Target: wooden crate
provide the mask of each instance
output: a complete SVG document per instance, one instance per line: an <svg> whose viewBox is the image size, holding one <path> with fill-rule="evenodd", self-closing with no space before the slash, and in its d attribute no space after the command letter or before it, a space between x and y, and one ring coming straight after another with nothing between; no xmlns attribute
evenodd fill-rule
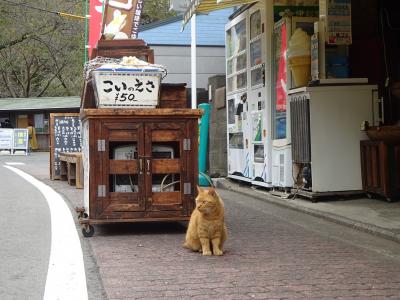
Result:
<svg viewBox="0 0 400 300"><path fill-rule="evenodd" d="M159 108L188 108L187 105L186 84L184 83L171 84L167 83L162 83L161 86L160 95Z"/></svg>
<svg viewBox="0 0 400 300"><path fill-rule="evenodd" d="M125 56L135 56L140 59L146 61L150 63L154 63L154 52L143 40L139 39L131 40L132 39L118 40L106 40L100 39L98 42L97 47L93 49L91 59L97 56L105 57L118 58Z"/></svg>
<svg viewBox="0 0 400 300"><path fill-rule="evenodd" d="M202 115L202 110L182 109L83 109L81 115L82 124L84 167L84 196L84 210L79 208L84 235L89 237L94 233L92 224L116 222L155 221L166 220L172 221L188 220L195 205L194 201L198 176L198 118ZM85 219L83 212L88 215ZM168 186L171 181L175 183Z"/></svg>

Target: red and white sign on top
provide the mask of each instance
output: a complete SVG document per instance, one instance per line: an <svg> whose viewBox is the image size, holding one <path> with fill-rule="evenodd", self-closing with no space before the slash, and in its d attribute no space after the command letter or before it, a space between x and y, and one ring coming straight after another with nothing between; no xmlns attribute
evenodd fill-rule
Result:
<svg viewBox="0 0 400 300"><path fill-rule="evenodd" d="M137 38L140 25L141 14L143 7L144 0L111 0L106 3L105 7L104 18L104 22L102 32L104 38L109 40L120 39L135 39Z"/></svg>
<svg viewBox="0 0 400 300"><path fill-rule="evenodd" d="M89 11L90 15L88 48L90 57L92 49L96 47L97 42L101 37L102 33L106 39L137 39L140 25L141 14L145 0L111 0L107 2L106 0L90 0L90 6ZM102 27L103 9L105 9L105 23Z"/></svg>

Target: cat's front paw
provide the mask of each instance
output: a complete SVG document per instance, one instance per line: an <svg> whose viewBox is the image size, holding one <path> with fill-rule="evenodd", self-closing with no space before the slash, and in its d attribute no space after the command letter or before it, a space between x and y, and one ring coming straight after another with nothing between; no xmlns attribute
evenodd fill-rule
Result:
<svg viewBox="0 0 400 300"><path fill-rule="evenodd" d="M211 256L212 254L213 253L209 250L207 251L203 251L203 256Z"/></svg>
<svg viewBox="0 0 400 300"><path fill-rule="evenodd" d="M219 256L223 255L223 251L219 249L217 249L213 251L213 254L217 256Z"/></svg>

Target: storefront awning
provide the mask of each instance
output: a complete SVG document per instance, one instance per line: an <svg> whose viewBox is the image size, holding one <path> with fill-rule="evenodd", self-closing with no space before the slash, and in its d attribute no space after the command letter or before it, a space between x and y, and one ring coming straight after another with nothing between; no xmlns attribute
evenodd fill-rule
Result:
<svg viewBox="0 0 400 300"><path fill-rule="evenodd" d="M194 14L202 13L206 13L212 11L240 5L249 3L258 2L258 0L192 0L188 8L183 16L183 20L182 29L186 25Z"/></svg>

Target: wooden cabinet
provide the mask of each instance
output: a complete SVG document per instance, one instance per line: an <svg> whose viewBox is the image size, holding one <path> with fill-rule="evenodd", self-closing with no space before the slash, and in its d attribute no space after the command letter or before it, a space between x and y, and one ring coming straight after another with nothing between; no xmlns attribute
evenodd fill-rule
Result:
<svg viewBox="0 0 400 300"><path fill-rule="evenodd" d="M384 197L389 201L400 196L400 144L384 142L385 141L378 141L366 140L361 142L361 158L362 176L363 190L369 194L376 194Z"/></svg>
<svg viewBox="0 0 400 300"><path fill-rule="evenodd" d="M81 114L84 161L85 165L85 183L84 212L81 219L84 234L89 236L93 234L92 224L100 223L169 220L188 220L195 205L194 199L198 177L197 159L198 155L198 119L201 115L201 110L183 109L84 109Z"/></svg>

